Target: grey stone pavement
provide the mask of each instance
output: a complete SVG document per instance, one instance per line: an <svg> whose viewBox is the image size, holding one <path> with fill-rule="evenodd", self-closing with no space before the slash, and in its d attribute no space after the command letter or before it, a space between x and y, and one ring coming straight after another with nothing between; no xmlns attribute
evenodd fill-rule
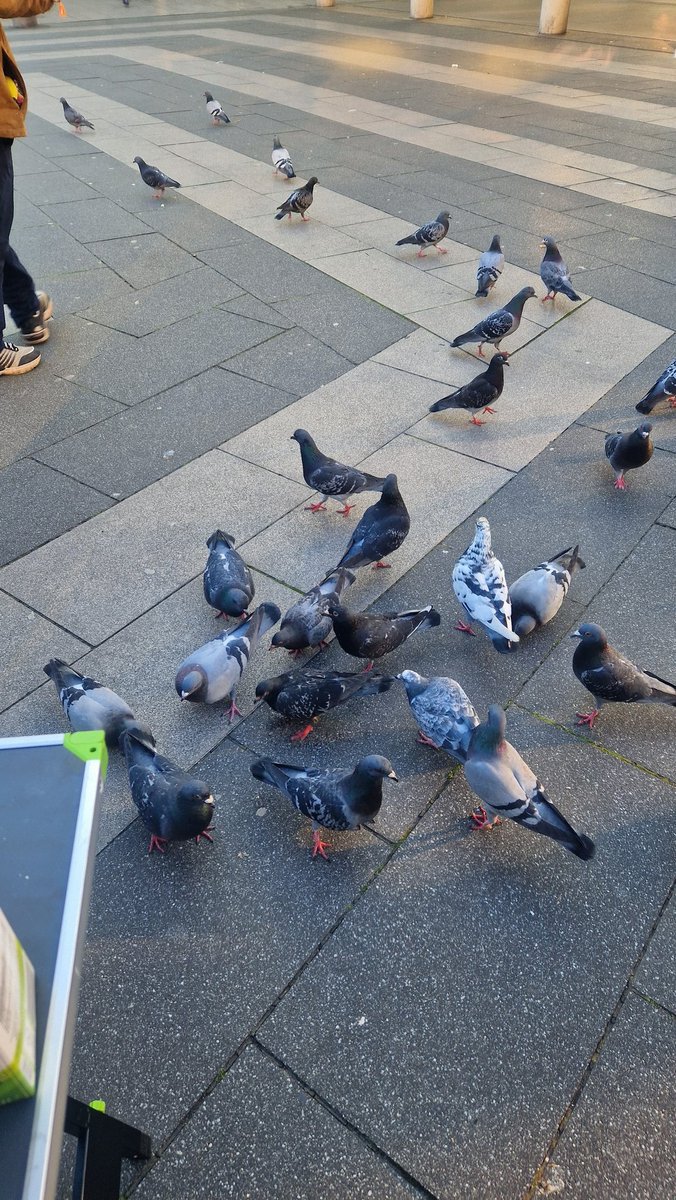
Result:
<svg viewBox="0 0 676 1200"><path fill-rule="evenodd" d="M209 782L218 800L214 846L180 845L152 858L115 755L106 786L73 1066L72 1092L151 1132L157 1154L147 1168L128 1168L124 1192L142 1200L451 1197L509 1200L561 1192L578 1200L651 1200L676 1194L673 1118L676 1071L674 941L675 712L664 707L610 708L589 734L574 725L588 698L572 675L569 631L585 618L602 623L621 650L667 679L676 678L676 413L656 410L654 459L617 494L603 455L603 432L635 424L634 404L676 353L676 122L669 20L638 23L604 4L614 37L597 32L599 6L579 5L566 42L537 40L520 4L506 30L503 5L443 5L437 21L411 24L402 5L230 6L211 0L120 5L81 0L65 23L52 14L35 30L9 30L30 84L29 138L16 148L17 248L56 307L40 371L2 384L0 735L61 731L65 721L41 665L57 654L116 688L154 729L162 750ZM283 653L258 652L241 691L245 716L230 728L222 710L180 706L172 685L177 662L217 630L200 590L206 538L218 525L233 532L256 573L257 596L286 606L334 562L353 525L333 513L311 515L291 431L302 424L339 457L397 473L414 521L390 572L362 572L349 603L388 610L435 604L442 626L409 642L383 665L457 677L482 713L495 700L508 707L508 734L574 824L596 840L597 857L586 865L516 828L470 833L471 793L449 759L415 743L416 729L399 689L329 714L304 746L288 746L293 726L252 704L256 680L288 668ZM579 539L586 564L556 620L509 657L451 630L458 613L449 575L479 512L487 514L508 579ZM484 311L473 297L476 256L501 231L508 263L493 296L503 301L536 276L542 234L559 239L584 304L528 305L501 402L481 430L453 411L430 418L428 405L476 372L472 357L447 346ZM260 752L291 761L350 765L366 751L389 755L402 781L387 791L376 829L332 837L331 863L310 860L310 825L248 772ZM273 178L269 156L274 132L288 145L300 176L321 179L307 227L271 220L289 185ZM446 206L452 215L447 255L420 260L393 242ZM137 152L179 178L183 191L154 202L130 163ZM91 117L97 129L79 137L62 124L60 94ZM201 98L208 86L233 118L230 127L211 128ZM314 662L352 669L333 644Z"/></svg>

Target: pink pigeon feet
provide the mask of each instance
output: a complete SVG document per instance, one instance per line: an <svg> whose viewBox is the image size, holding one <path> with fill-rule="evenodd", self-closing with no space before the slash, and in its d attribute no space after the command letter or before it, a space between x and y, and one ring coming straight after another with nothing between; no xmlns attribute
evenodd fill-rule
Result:
<svg viewBox="0 0 676 1200"><path fill-rule="evenodd" d="M313 846L312 855L313 859L318 855L329 861L328 855L324 851L331 846L329 842L322 841L319 829L315 829L313 832Z"/></svg>
<svg viewBox="0 0 676 1200"><path fill-rule="evenodd" d="M483 421L478 419L477 415L473 415L470 421L473 425L478 426L482 426L486 423Z"/></svg>
<svg viewBox="0 0 676 1200"><path fill-rule="evenodd" d="M576 716L580 719L575 723L579 726L587 726L591 729L593 729L596 721L600 713L600 709L594 709L587 713L576 713Z"/></svg>
<svg viewBox="0 0 676 1200"><path fill-rule="evenodd" d="M148 852L150 855L155 847L160 853L164 854L168 843L168 839L157 836L153 834L151 837Z"/></svg>
<svg viewBox="0 0 676 1200"><path fill-rule="evenodd" d="M312 722L305 726L302 730L298 731L291 736L290 742L303 741L313 732L314 726Z"/></svg>
<svg viewBox="0 0 676 1200"><path fill-rule="evenodd" d="M556 297L556 293L549 293L541 299L541 303L544 303L550 300L554 301Z"/></svg>
<svg viewBox="0 0 676 1200"><path fill-rule="evenodd" d="M672 396L674 397L669 397L669 406L672 408L676 408L676 396Z"/></svg>
<svg viewBox="0 0 676 1200"><path fill-rule="evenodd" d="M344 507L338 510L337 511L337 515L341 515L348 518L350 512L354 509L355 505L350 505L345 502Z"/></svg>
<svg viewBox="0 0 676 1200"><path fill-rule="evenodd" d="M489 820L485 809L481 804L474 809L470 815L475 830L490 830L496 825L500 823L500 818L496 816L493 820Z"/></svg>
<svg viewBox="0 0 676 1200"><path fill-rule="evenodd" d="M237 716L243 716L243 713L238 709L234 700L232 700L230 705L229 712L229 723L232 723L236 715Z"/></svg>
<svg viewBox="0 0 676 1200"><path fill-rule="evenodd" d="M391 564L388 564L382 561L378 561L372 565L372 570L383 569L391 569Z"/></svg>
<svg viewBox="0 0 676 1200"><path fill-rule="evenodd" d="M313 513L320 511L326 511L326 503L323 501L320 502L312 503L308 506L305 506L305 511L310 511Z"/></svg>
<svg viewBox="0 0 676 1200"><path fill-rule="evenodd" d="M614 487L619 490L627 490L627 485L624 476L618 476L615 481Z"/></svg>
<svg viewBox="0 0 676 1200"><path fill-rule="evenodd" d="M454 628L455 630L461 632L468 634L472 636L476 636L475 632L470 624L466 624L459 619Z"/></svg>
<svg viewBox="0 0 676 1200"><path fill-rule="evenodd" d="M437 245L436 248L438 253L443 254L447 254L447 249Z"/></svg>
<svg viewBox="0 0 676 1200"><path fill-rule="evenodd" d="M420 730L419 729L417 739L416 739L418 743L424 745L429 746L435 749L439 749L439 747L429 738Z"/></svg>
<svg viewBox="0 0 676 1200"><path fill-rule="evenodd" d="M422 258L426 257L425 252L425 246L418 251L417 256L418 258Z"/></svg>
<svg viewBox="0 0 676 1200"><path fill-rule="evenodd" d="M210 834L214 827L210 825L204 830L199 834L195 836L195 842L199 844L201 838L203 838L209 842L213 844L213 839Z"/></svg>

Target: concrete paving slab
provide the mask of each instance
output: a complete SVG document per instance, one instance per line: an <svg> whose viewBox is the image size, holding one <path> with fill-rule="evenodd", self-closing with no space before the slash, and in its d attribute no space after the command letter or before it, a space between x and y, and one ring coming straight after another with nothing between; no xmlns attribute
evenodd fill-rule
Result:
<svg viewBox="0 0 676 1200"><path fill-rule="evenodd" d="M105 197L95 197L90 199L60 203L48 203L43 206L45 213L81 243L99 242L103 233L109 239L134 236L149 233L149 228L137 218Z"/></svg>
<svg viewBox="0 0 676 1200"><path fill-rule="evenodd" d="M140 1200L179 1200L189 1190L195 1198L215 1195L264 1194L271 1200L309 1200L319 1194L327 1200L338 1200L348 1194L356 1200L367 1200L375 1195L393 1200L403 1200L420 1195L383 1158L372 1153L360 1137L336 1120L322 1104L308 1095L292 1078L259 1049L249 1045L231 1069L139 1189Z"/></svg>
<svg viewBox="0 0 676 1200"><path fill-rule="evenodd" d="M672 898L661 918L651 940L647 951L634 978L635 988L673 1012L676 1007L676 967L673 954L674 936L676 932L676 904Z"/></svg>
<svg viewBox="0 0 676 1200"><path fill-rule="evenodd" d="M300 504L310 494L308 489L245 463L216 449L118 505L110 512L85 523L0 573L0 586L28 604L41 600L40 611L92 644L97 644L175 590L203 568L204 531L221 526L226 512L232 530L242 542L266 526L273 515ZM47 468L35 463L36 470L51 475ZM66 480L73 491L83 486ZM106 561L105 577L99 567ZM100 496L102 507L109 502Z"/></svg>
<svg viewBox="0 0 676 1200"><path fill-rule="evenodd" d="M647 320L663 324L671 328L676 324L674 317L673 285L652 277L619 265L611 265L594 272L587 286L592 287L596 297L611 304L621 303L623 309Z"/></svg>
<svg viewBox="0 0 676 1200"><path fill-rule="evenodd" d="M508 301L521 287L532 286L536 291L536 298L528 302L525 312L530 323L549 328L569 314L578 305L559 295L554 302L541 303L545 289L538 274L509 263L487 299L476 298L476 314L486 314ZM476 269L478 258L475 254L471 261L440 268L435 272L435 277L443 278L474 299L476 290ZM575 281L582 299L589 299L581 290L581 285Z"/></svg>
<svg viewBox="0 0 676 1200"><path fill-rule="evenodd" d="M214 845L180 844L163 856L146 857L146 832L137 820L98 857L84 965L71 1085L77 1094L104 1091L110 1111L119 1111L156 1138L166 1136L222 1069L227 1060L315 947L325 932L382 863L387 848L366 832L340 836L340 847L330 864L313 862L307 850L311 840L293 809L271 793L261 805L258 786L249 773L250 756L226 742L198 768L217 796ZM106 1035L124 1021L129 1059L124 1072L120 1072ZM100 1027L100 1036L92 1040L85 1031ZM205 914L218 912L217 922L205 920ZM111 907L111 889L121 899Z"/></svg>
<svg viewBox="0 0 676 1200"><path fill-rule="evenodd" d="M95 190L63 169L58 169L57 164L49 163L46 171L26 176L16 176L15 191L18 195L46 204L55 204L96 198Z"/></svg>
<svg viewBox="0 0 676 1200"><path fill-rule="evenodd" d="M447 302L454 296L442 281L436 280L428 274L412 270L407 263L398 261L376 249L365 249L352 254L331 256L317 261L318 268L363 294L397 312L406 315L420 309L433 307Z"/></svg>
<svg viewBox="0 0 676 1200"><path fill-rule="evenodd" d="M84 643L45 619L29 607L0 592L0 619L4 633L0 649L0 709L5 709L44 681L42 666L50 657L60 657L70 661L89 649Z"/></svg>
<svg viewBox="0 0 676 1200"><path fill-rule="evenodd" d="M478 356L476 345L465 348L452 348L449 343L459 330L470 329L477 321L476 314L466 307L469 302L443 309L452 314L452 323L448 319L445 335L440 336L431 330L421 329L377 355L375 361L459 387L457 380L466 381L465 371L469 362L473 376L486 367ZM539 335L542 330L523 319L517 332L511 338L512 348L516 349ZM424 316L429 319L428 313L438 314L442 310L429 310ZM416 313L413 317L417 323L420 314Z"/></svg>
<svg viewBox="0 0 676 1200"><path fill-rule="evenodd" d="M584 619L599 624L605 629L611 643L630 660L668 680L676 678L676 650L671 639L663 638L659 631L668 628L672 617L674 584L676 568L676 534L669 528L656 526L649 530L586 610ZM644 764L649 769L676 781L676 743L674 739L674 709L665 705L641 705L609 704L604 707L593 731L585 731L585 735L632 761ZM589 711L593 706L592 698L575 677L572 670L573 643L565 639L519 695L519 703L564 725L574 726L576 711Z"/></svg>
<svg viewBox="0 0 676 1200"><path fill-rule="evenodd" d="M651 1200L655 1195L672 1194L676 1185L676 1169L671 1151L671 1115L674 1101L673 1079L676 1068L676 1043L673 1018L630 993L603 1047L600 1057L564 1130L554 1156L558 1176L572 1195L585 1188L597 1197L630 1196L635 1200Z"/></svg>
<svg viewBox="0 0 676 1200"><path fill-rule="evenodd" d="M177 245L158 233L149 233L130 238L119 238L109 241L90 243L89 249L134 287L142 288L195 269L194 259Z"/></svg>
<svg viewBox="0 0 676 1200"><path fill-rule="evenodd" d="M18 144L13 153L14 171L17 177L35 175L42 173L49 169L49 164L43 155L37 152L37 147L33 148L26 145Z"/></svg>
<svg viewBox="0 0 676 1200"><path fill-rule="evenodd" d="M243 231L241 244L198 253L197 258L221 272L248 292L268 304L281 302L290 297L310 296L328 289L326 275L307 264L294 259L276 248L261 243L258 239Z"/></svg>
<svg viewBox="0 0 676 1200"><path fill-rule="evenodd" d="M117 297L93 304L81 313L84 318L124 332L136 337L140 337L191 317L213 306L234 298L242 292L239 286L230 282L222 275L205 266L198 266L195 270L176 277L169 288L164 280L147 288L138 289L123 298Z"/></svg>
<svg viewBox="0 0 676 1200"><path fill-rule="evenodd" d="M49 273L83 271L93 269L100 265L97 260L98 250L82 245L66 231L55 225L34 227L26 226L17 230L13 242L14 249L22 260L30 264L30 269L37 279Z"/></svg>
<svg viewBox="0 0 676 1200"><path fill-rule="evenodd" d="M321 295L317 296L315 303L309 305L304 297L290 298L277 307L286 317L353 362L361 363L414 330L413 325L390 310L352 292L346 288L332 288L323 303Z"/></svg>
<svg viewBox="0 0 676 1200"><path fill-rule="evenodd" d="M616 263L667 282L672 282L676 274L676 248L654 244L644 238L619 237L610 231L586 236L576 241L574 245L592 252L611 263Z"/></svg>
<svg viewBox="0 0 676 1200"><path fill-rule="evenodd" d="M292 399L286 392L222 370L211 369L130 408L123 407L114 417L37 452L36 457L51 466L118 499L136 492L191 461L248 426L251 420L263 420Z"/></svg>
<svg viewBox="0 0 676 1200"><path fill-rule="evenodd" d="M146 206L140 214L144 221L177 245L193 254L198 252L234 244L243 240L245 236L239 226L234 225L203 207L181 199L180 203L154 207Z"/></svg>
<svg viewBox="0 0 676 1200"><path fill-rule="evenodd" d="M642 419L635 411L635 405L648 391L665 368L676 356L676 335L672 335L633 369L624 374L620 380L601 397L599 401L580 418L583 423L608 432L631 427L633 420L637 423ZM672 411L666 403L661 403L649 418L653 426L652 438L655 445L667 450L676 451L676 422L673 418Z"/></svg>
<svg viewBox="0 0 676 1200"><path fill-rule="evenodd" d="M571 213L551 210L547 205L538 206L520 202L516 204L506 204L504 197L490 197L472 205L473 212L484 216L488 220L504 221L508 211L510 224L531 234L533 243L539 242L546 232L558 241L564 244L566 240L597 232L588 208ZM547 173L547 182L557 182L550 175L550 164L542 163ZM537 247L534 243L534 252L537 253Z"/></svg>
<svg viewBox="0 0 676 1200"><path fill-rule="evenodd" d="M184 187L182 191L185 198L195 201L217 215L237 221L245 212L248 217L264 216L273 217L275 205L271 204L271 198L231 180L230 181L205 184L195 187Z"/></svg>
<svg viewBox="0 0 676 1200"><path fill-rule="evenodd" d="M4 425L2 443L0 447L0 467L69 436L120 411L124 407L110 399L83 389L52 374L44 365L31 379L30 403L26 404L25 382L20 377L8 378L3 381L3 407Z"/></svg>
<svg viewBox="0 0 676 1200"><path fill-rule="evenodd" d="M274 387L280 382L287 393L297 396L304 395L349 370L352 363L304 330L293 329L277 334L268 326L260 325L270 343L224 358L222 365L229 370ZM247 320L232 316L231 320Z"/></svg>
<svg viewBox="0 0 676 1200"><path fill-rule="evenodd" d="M676 529L676 501L674 501L660 514L659 523L669 526L672 528Z"/></svg>
<svg viewBox="0 0 676 1200"><path fill-rule="evenodd" d="M239 217L242 228L257 236L263 236L266 242L276 246L286 253L306 262L318 261L327 256L352 252L361 249L360 243L340 230L331 228L325 221L319 220L321 209L316 213L314 204L306 221L293 218L262 227L260 217L247 218ZM290 189L287 182L287 187L270 199L268 215L274 217L274 212L278 204L282 203Z"/></svg>
<svg viewBox="0 0 676 1200"><path fill-rule="evenodd" d="M11 464L0 471L0 509L3 514L3 525L0 537L0 563L5 564L24 555L84 521L108 508L112 503L106 496L30 459L23 459ZM38 595L27 595L27 604L37 603Z"/></svg>
<svg viewBox="0 0 676 1200"><path fill-rule="evenodd" d="M372 473L382 476L391 471L397 473L400 487L411 516L412 533L392 558L390 571L361 570L350 597L352 607L364 607L409 569L510 476L505 472L402 434L373 453L359 464ZM352 526L338 516L318 521L326 514L313 514L299 508L254 537L246 546L247 558L260 569L281 577L292 586L305 590L313 585L335 565L348 544ZM294 555L280 564L279 544L294 545Z"/></svg>
<svg viewBox="0 0 676 1200"><path fill-rule="evenodd" d="M222 306L226 311L236 313L268 324L277 329L291 329L298 323L288 319L283 310L284 306L280 305L275 307L266 304L261 300L242 291L238 297Z"/></svg>
<svg viewBox="0 0 676 1200"><path fill-rule="evenodd" d="M660 818L670 807L669 787L554 728L521 714L511 714L511 737L573 822L597 839L597 859L585 865L543 840L514 827L486 835L470 833L465 815L474 804L471 793L458 775L343 925L262 1027L259 1038L434 1194L448 1199L472 1188L489 1199L523 1193L606 1023L670 878ZM515 1139L511 1115L517 1089L527 1101L530 1121ZM419 961L435 962L434 979L414 968ZM625 896L637 888L637 904L628 905ZM645 796L655 808L645 820Z"/></svg>

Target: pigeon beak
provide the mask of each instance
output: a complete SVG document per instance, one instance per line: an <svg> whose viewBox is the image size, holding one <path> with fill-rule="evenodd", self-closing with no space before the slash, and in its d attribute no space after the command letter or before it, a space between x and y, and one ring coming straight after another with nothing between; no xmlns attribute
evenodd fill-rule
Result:
<svg viewBox="0 0 676 1200"><path fill-rule="evenodd" d="M206 798L205 803L211 807L215 807L215 801L213 796L211 795L210 795Z"/></svg>
<svg viewBox="0 0 676 1200"><path fill-rule="evenodd" d="M574 631L569 635L571 639L581 639L583 636L580 631L579 629L578 629Z"/></svg>
<svg viewBox="0 0 676 1200"><path fill-rule="evenodd" d="M389 772L387 777L393 781L398 783L399 781L398 777L393 769L391 772Z"/></svg>
<svg viewBox="0 0 676 1200"><path fill-rule="evenodd" d="M539 247L544 249L545 247L546 249L546 244L543 240L539 243Z"/></svg>

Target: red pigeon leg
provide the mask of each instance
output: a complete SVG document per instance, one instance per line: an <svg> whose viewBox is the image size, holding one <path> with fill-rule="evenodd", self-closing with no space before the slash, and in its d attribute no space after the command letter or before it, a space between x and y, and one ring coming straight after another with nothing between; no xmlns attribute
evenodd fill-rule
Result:
<svg viewBox="0 0 676 1200"><path fill-rule="evenodd" d="M488 406L486 406L483 411L484 415L488 413L489 414L494 415L495 411L496 410L494 410Z"/></svg>
<svg viewBox="0 0 676 1200"><path fill-rule="evenodd" d="M619 490L627 490L627 484L625 479L623 475L619 475L615 480L614 487Z"/></svg>
<svg viewBox="0 0 676 1200"><path fill-rule="evenodd" d="M329 861L328 855L325 853L325 849L330 848L330 843L322 840L319 829L313 829L313 844L312 857L315 858L318 854L327 861Z"/></svg>
<svg viewBox="0 0 676 1200"><path fill-rule="evenodd" d="M675 408L676 408L676 396L673 396L668 398L669 403L670 407Z"/></svg>
<svg viewBox="0 0 676 1200"><path fill-rule="evenodd" d="M350 512L355 508L355 505L350 505L345 502L343 508L337 510L337 515L341 515L348 518Z"/></svg>
<svg viewBox="0 0 676 1200"><path fill-rule="evenodd" d="M234 698L231 702L229 709L229 721L231 724L236 716L243 716L242 712L238 709L234 700Z"/></svg>
<svg viewBox="0 0 676 1200"><path fill-rule="evenodd" d="M326 512L326 504L323 500L322 502L313 503L308 506L305 506L305 511L310 511L314 513L322 510Z"/></svg>
<svg viewBox="0 0 676 1200"><path fill-rule="evenodd" d="M213 844L213 839L210 834L214 827L210 825L203 831L195 837L195 842L199 844L201 838L203 838L209 842Z"/></svg>
<svg viewBox="0 0 676 1200"><path fill-rule="evenodd" d="M469 634L476 637L476 634L471 625L472 624L466 624L459 619L454 628L455 630Z"/></svg>
<svg viewBox="0 0 676 1200"><path fill-rule="evenodd" d="M314 724L311 722L302 729L293 734L290 739L290 742L303 741L314 731Z"/></svg>
<svg viewBox="0 0 676 1200"><path fill-rule="evenodd" d="M425 247L422 247L417 253L417 257L420 258L426 257L425 252Z"/></svg>
<svg viewBox="0 0 676 1200"><path fill-rule="evenodd" d="M478 348L478 355L483 358L485 357L482 350L483 342L480 342Z"/></svg>
<svg viewBox="0 0 676 1200"><path fill-rule="evenodd" d="M445 254L448 252L446 248L444 248L437 244L436 248L439 254Z"/></svg>
<svg viewBox="0 0 676 1200"><path fill-rule="evenodd" d="M309 219L305 214L304 212L301 212L301 218L304 222L309 220Z"/></svg>
<svg viewBox="0 0 676 1200"><path fill-rule="evenodd" d="M153 834L151 837L148 852L150 855L155 847L160 853L164 854L168 843L168 839L157 836Z"/></svg>
<svg viewBox="0 0 676 1200"><path fill-rule="evenodd" d="M478 419L477 415L473 415L470 421L473 425L480 426L484 426L485 422Z"/></svg>
<svg viewBox="0 0 676 1200"><path fill-rule="evenodd" d="M426 745L438 750L440 748L420 730L419 729L417 739L416 739L419 744Z"/></svg>
<svg viewBox="0 0 676 1200"><path fill-rule="evenodd" d="M388 564L382 561L377 561L379 562L374 563L372 567L373 570L382 569L391 569L391 564Z"/></svg>
<svg viewBox="0 0 676 1200"><path fill-rule="evenodd" d="M496 825L500 823L500 818L496 816L493 820L489 820L485 809L482 804L473 810L470 816L474 829L491 829Z"/></svg>
<svg viewBox="0 0 676 1200"><path fill-rule="evenodd" d="M580 719L575 723L579 726L587 726L593 730L595 722L600 714L600 709L594 709L586 713L576 713L576 716Z"/></svg>

